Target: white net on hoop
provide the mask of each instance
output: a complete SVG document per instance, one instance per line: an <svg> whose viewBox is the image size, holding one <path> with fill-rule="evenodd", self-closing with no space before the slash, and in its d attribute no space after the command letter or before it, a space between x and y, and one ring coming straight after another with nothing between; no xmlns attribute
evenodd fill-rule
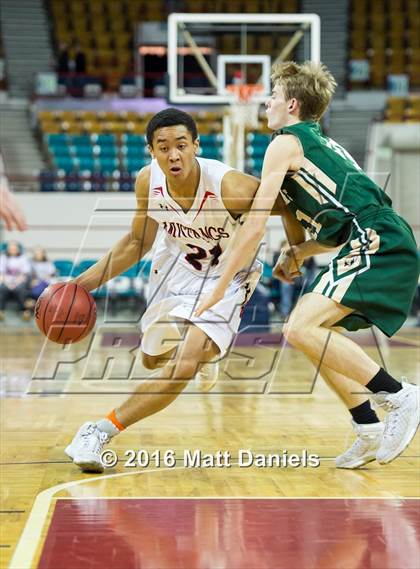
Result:
<svg viewBox="0 0 420 569"><path fill-rule="evenodd" d="M230 105L229 114L232 122L232 126L239 127L257 129L259 125L258 120L259 110L261 103L254 98L263 91L263 85L243 84L242 85L228 86L229 91L233 94Z"/></svg>

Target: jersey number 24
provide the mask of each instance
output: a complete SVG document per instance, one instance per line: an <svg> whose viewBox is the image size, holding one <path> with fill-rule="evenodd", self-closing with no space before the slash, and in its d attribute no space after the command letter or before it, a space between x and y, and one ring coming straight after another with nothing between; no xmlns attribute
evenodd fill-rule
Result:
<svg viewBox="0 0 420 569"><path fill-rule="evenodd" d="M212 258L210 262L210 266L216 266L219 262L219 258L222 253L222 250L219 243L212 248L208 252L203 248L196 245L188 244L185 245L194 251L185 256L185 258L196 270L201 271L202 269L202 263L200 262L207 258L209 254Z"/></svg>

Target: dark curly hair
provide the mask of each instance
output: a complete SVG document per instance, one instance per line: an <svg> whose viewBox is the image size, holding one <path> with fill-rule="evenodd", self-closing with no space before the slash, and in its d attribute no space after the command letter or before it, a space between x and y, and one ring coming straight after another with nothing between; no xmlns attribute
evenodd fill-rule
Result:
<svg viewBox="0 0 420 569"><path fill-rule="evenodd" d="M193 118L188 114L183 111L173 108L168 108L155 114L149 122L146 129L146 135L147 143L152 147L154 132L158 129L165 127L171 126L184 125L190 133L194 142L198 136L197 126Z"/></svg>

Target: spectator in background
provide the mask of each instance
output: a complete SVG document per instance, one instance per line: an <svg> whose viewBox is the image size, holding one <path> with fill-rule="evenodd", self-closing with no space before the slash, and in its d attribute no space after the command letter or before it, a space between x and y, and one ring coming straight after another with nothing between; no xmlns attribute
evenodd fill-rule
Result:
<svg viewBox="0 0 420 569"><path fill-rule="evenodd" d="M69 71L69 52L67 44L63 42L61 42L59 46L57 61L57 69L58 73L68 73Z"/></svg>
<svg viewBox="0 0 420 569"><path fill-rule="evenodd" d="M10 241L7 246L6 252L1 254L0 259L0 320L4 320L4 312L7 302L10 298L14 298L18 301L18 306L22 314L22 318L27 321L31 318L31 311L26 309L25 302L28 296L28 289L30 280L31 266L19 243L15 241Z"/></svg>
<svg viewBox="0 0 420 569"><path fill-rule="evenodd" d="M33 256L31 262L31 272L30 295L33 300L36 301L45 289L51 284L52 280L56 273L55 265L48 259L46 250L39 246L33 249Z"/></svg>
<svg viewBox="0 0 420 569"><path fill-rule="evenodd" d="M86 74L86 56L79 42L76 42L75 46L74 57L74 61L75 69L76 73L85 74Z"/></svg>

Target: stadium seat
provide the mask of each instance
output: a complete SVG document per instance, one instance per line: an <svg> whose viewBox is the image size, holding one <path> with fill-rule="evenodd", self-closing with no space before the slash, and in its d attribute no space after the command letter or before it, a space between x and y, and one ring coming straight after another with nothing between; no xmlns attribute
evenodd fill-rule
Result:
<svg viewBox="0 0 420 569"><path fill-rule="evenodd" d="M144 144L141 146L133 146L135 145L125 146L125 145L121 147L121 153L128 158L133 159L140 158L138 157L145 158L146 158L150 156L149 152L146 146Z"/></svg>
<svg viewBox="0 0 420 569"><path fill-rule="evenodd" d="M145 137L137 134L123 134L121 137L121 141L128 146L139 146L143 147L146 144Z"/></svg>
<svg viewBox="0 0 420 569"><path fill-rule="evenodd" d="M97 259L87 259L79 262L76 266L74 270L74 276L78 276L92 266L97 262Z"/></svg>
<svg viewBox="0 0 420 569"><path fill-rule="evenodd" d="M53 157L66 157L70 158L71 156L71 147L67 146L50 146L50 151Z"/></svg>
<svg viewBox="0 0 420 569"><path fill-rule="evenodd" d="M222 158L223 156L223 148L217 148L213 147L209 146L211 147L201 147L199 153L199 155L203 157L204 158L217 160Z"/></svg>
<svg viewBox="0 0 420 569"><path fill-rule="evenodd" d="M108 145L96 145L92 147L93 154L96 156L109 158L116 158L117 151L116 147Z"/></svg>
<svg viewBox="0 0 420 569"><path fill-rule="evenodd" d="M55 191L57 189L56 182L56 173L53 171L40 171L39 179L40 183L40 191L45 192Z"/></svg>
<svg viewBox="0 0 420 569"><path fill-rule="evenodd" d="M82 186L82 181L78 174L78 173L71 172L67 177L66 175L66 191L71 192L79 192L83 189Z"/></svg>
<svg viewBox="0 0 420 569"><path fill-rule="evenodd" d="M71 143L75 146L89 146L91 145L91 141L89 135L73 135L71 138Z"/></svg>
<svg viewBox="0 0 420 569"><path fill-rule="evenodd" d="M57 168L65 171L66 172L70 172L74 170L76 166L76 164L72 157L62 156L54 156L54 160L53 160L56 167Z"/></svg>
<svg viewBox="0 0 420 569"><path fill-rule="evenodd" d="M126 170L130 172L137 171L138 171L150 161L145 159L139 158L132 158L128 157L123 159L123 164Z"/></svg>
<svg viewBox="0 0 420 569"><path fill-rule="evenodd" d="M66 280L72 275L73 267L73 263L71 260L65 259L58 259L53 261L57 272L57 280Z"/></svg>
<svg viewBox="0 0 420 569"><path fill-rule="evenodd" d="M112 134L98 133L96 133L91 135L91 142L96 145L97 144L101 146L115 146L117 142L116 136Z"/></svg>
<svg viewBox="0 0 420 569"><path fill-rule="evenodd" d="M79 145L75 145L70 147L71 153L74 155L78 158L89 158L93 159L93 147L89 145L85 146Z"/></svg>
<svg viewBox="0 0 420 569"><path fill-rule="evenodd" d="M76 166L78 170L90 170L90 171L94 169L96 164L94 159L93 156L83 156L78 158L75 162L76 162Z"/></svg>
<svg viewBox="0 0 420 569"><path fill-rule="evenodd" d="M60 134L47 134L46 138L48 146L60 146L67 145L69 138L66 134L58 133Z"/></svg>
<svg viewBox="0 0 420 569"><path fill-rule="evenodd" d="M143 259L138 262L123 273L123 275L132 278L141 277L145 279L148 279L151 269L151 261L147 259Z"/></svg>
<svg viewBox="0 0 420 569"><path fill-rule="evenodd" d="M111 172L118 168L119 166L119 160L116 158L111 157L107 156L99 156L99 166L102 172Z"/></svg>

